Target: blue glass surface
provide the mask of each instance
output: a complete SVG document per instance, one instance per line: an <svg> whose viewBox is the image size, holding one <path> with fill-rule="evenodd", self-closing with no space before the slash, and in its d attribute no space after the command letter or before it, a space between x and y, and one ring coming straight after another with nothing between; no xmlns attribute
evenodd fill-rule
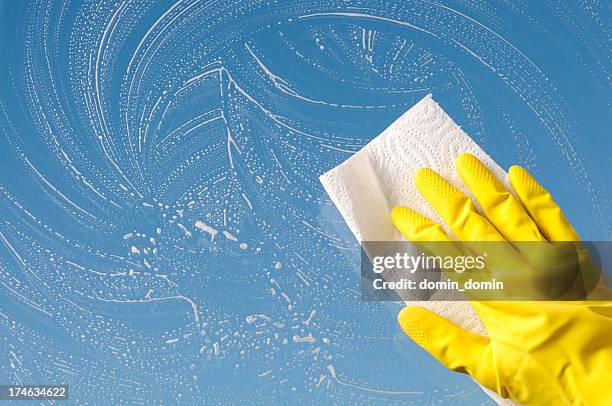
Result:
<svg viewBox="0 0 612 406"><path fill-rule="evenodd" d="M57 1L0 2L0 305L0 383L68 383L74 404L237 404L241 403L473 405L493 403L468 377L448 372L401 333L394 320L401 304L360 302L357 244L318 181L318 176L347 159L428 92L500 165L524 164L550 189L584 239L610 239L612 219L610 2L591 2L371 1Z"/></svg>

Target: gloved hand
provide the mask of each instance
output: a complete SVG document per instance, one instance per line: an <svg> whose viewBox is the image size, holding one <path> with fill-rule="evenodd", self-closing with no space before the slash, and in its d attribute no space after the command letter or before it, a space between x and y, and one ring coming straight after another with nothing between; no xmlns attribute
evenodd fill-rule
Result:
<svg viewBox="0 0 612 406"><path fill-rule="evenodd" d="M421 307L408 307L399 312L398 321L404 332L448 368L468 374L484 386L518 403L529 405L612 405L612 301L574 301L570 302L532 301L471 301L484 325L489 337L475 334ZM471 199L430 169L421 169L416 176L416 186L460 241L578 241L579 237L551 196L525 169L514 165L509 172L509 180L518 198L517 200L475 156L464 154L457 159L456 168L482 209L484 216L477 211ZM411 241L452 241L440 225L406 207L399 206L393 209L391 216L396 227ZM600 283L592 295L598 295L603 288Z"/></svg>

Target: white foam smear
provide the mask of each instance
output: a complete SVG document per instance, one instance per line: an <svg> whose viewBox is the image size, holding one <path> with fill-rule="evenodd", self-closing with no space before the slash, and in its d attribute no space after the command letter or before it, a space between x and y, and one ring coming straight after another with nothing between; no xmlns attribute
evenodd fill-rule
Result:
<svg viewBox="0 0 612 406"><path fill-rule="evenodd" d="M471 195L454 169L455 157L466 152L475 155L507 185L507 175L444 111L429 94L406 112L370 143L343 163L321 176L320 180L332 200L339 210L350 229L360 243L364 241L400 241L405 239L395 228L390 219L390 211L397 205L405 205L444 225L446 232L451 232L414 186L413 178L418 168L430 167L465 193ZM467 301L434 301L406 301L406 305L419 305L427 308L474 332L487 335L483 325L476 313ZM485 389L494 400L501 404L513 404L494 393ZM370 257L375 253L367 252Z"/></svg>

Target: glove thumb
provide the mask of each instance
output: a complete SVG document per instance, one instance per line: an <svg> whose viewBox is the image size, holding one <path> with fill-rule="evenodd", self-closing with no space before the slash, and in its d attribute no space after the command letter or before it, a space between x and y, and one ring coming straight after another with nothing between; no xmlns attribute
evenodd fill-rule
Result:
<svg viewBox="0 0 612 406"><path fill-rule="evenodd" d="M491 389L498 390L499 386L496 377L492 354L488 338L471 332L436 314L422 307L410 306L401 310L398 316L399 325L405 333L446 367L455 371L469 374L478 382Z"/></svg>

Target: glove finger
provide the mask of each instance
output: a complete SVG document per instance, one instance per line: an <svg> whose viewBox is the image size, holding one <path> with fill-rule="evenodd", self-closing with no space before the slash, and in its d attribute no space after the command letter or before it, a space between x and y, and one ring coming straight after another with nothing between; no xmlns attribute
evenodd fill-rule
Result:
<svg viewBox="0 0 612 406"><path fill-rule="evenodd" d="M467 249L475 256L487 257L485 269L473 274L474 279L484 280L493 278L506 281L516 279L512 269L527 269L519 253L496 229L488 220L478 213L471 199L430 169L425 168L418 171L415 178L416 186ZM471 299L482 298L483 291L478 291L476 296L468 294ZM453 274L457 280L465 279L469 274L458 276Z"/></svg>
<svg viewBox="0 0 612 406"><path fill-rule="evenodd" d="M465 153L459 156L456 161L456 167L459 174L478 202L488 219L505 238L510 241L544 241L545 239L540 232L538 227L518 200L510 193L487 167L473 155Z"/></svg>
<svg viewBox="0 0 612 406"><path fill-rule="evenodd" d="M422 168L417 173L415 177L415 182L416 186L420 192L440 216L458 238L463 241L505 241L502 236L489 221L478 213L471 199L449 183L438 174L429 168Z"/></svg>
<svg viewBox="0 0 612 406"><path fill-rule="evenodd" d="M398 322L403 331L407 335L445 366L451 370L468 374L484 386L494 389L498 387L496 377L491 348L489 344L490 340L486 337L476 334L464 329L450 321L424 308L416 306L410 306L401 310L398 316Z"/></svg>
<svg viewBox="0 0 612 406"><path fill-rule="evenodd" d="M391 218L394 225L407 239L415 244L421 251L440 258L463 256L468 255L468 252L462 244L448 236L441 225L413 210L407 207L401 206L396 206L391 213ZM445 271L450 271L453 269L445 269Z"/></svg>
<svg viewBox="0 0 612 406"><path fill-rule="evenodd" d="M512 166L509 171L509 179L513 188L523 204L545 238L550 241L579 241L580 238L548 191L539 184L527 170L519 166Z"/></svg>
<svg viewBox="0 0 612 406"><path fill-rule="evenodd" d="M391 213L391 219L396 228L410 241L416 242L421 241L453 241L446 233L441 225L413 210L407 207L401 206L396 206Z"/></svg>

